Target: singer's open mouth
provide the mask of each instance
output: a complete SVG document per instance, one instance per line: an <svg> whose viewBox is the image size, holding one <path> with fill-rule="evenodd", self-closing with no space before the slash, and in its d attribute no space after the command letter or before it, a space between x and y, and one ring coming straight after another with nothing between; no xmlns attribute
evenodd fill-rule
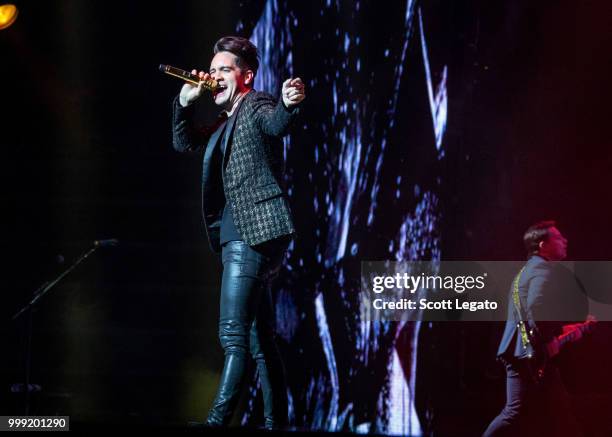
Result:
<svg viewBox="0 0 612 437"><path fill-rule="evenodd" d="M215 89L214 93L214 97L215 97L224 92L227 88L227 86L225 85L219 84L217 88Z"/></svg>

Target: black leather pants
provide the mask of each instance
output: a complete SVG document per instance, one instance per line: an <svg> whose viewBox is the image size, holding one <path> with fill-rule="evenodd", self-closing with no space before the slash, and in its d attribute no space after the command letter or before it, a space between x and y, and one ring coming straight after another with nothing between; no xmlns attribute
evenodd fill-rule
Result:
<svg viewBox="0 0 612 437"><path fill-rule="evenodd" d="M218 426L227 425L231 419L244 383L245 370L249 352L255 361L263 394L265 427L270 429L284 425L287 417L286 393L282 363L275 344L273 330L274 316L268 283L278 270L287 245L287 241L275 242L264 247L252 248L242 241L230 241L223 246L222 251L223 272L220 301L219 339L225 353L225 362L217 394L207 418L207 425Z"/></svg>

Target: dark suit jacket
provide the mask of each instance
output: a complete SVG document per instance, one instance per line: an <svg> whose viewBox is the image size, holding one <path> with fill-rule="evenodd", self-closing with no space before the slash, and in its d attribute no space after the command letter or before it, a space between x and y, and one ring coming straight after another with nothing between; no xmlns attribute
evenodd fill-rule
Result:
<svg viewBox="0 0 612 437"><path fill-rule="evenodd" d="M577 282L574 274L561 264L548 261L537 255L533 255L527 262L519 280L519 293L524 321L531 327L537 328L541 342L547 342L560 333L564 322L577 321L583 321L588 311L588 302L585 294ZM508 300L508 313L505 327L498 351L498 356L523 358L527 355L523 349L517 325L518 319L513 300L514 282L510 288Z"/></svg>
<svg viewBox="0 0 612 437"><path fill-rule="evenodd" d="M176 97L174 104L173 127L173 146L179 152L204 150L202 182L202 210L209 244L214 251L219 252L219 230L222 211L226 201L231 210L236 228L245 242L252 246L295 232L290 211L281 182L284 163L282 138L287 132L298 111L296 107L289 109L268 94L253 90L244 96L234 115L226 125L227 148L223 157L220 148L220 139L223 129L219 129L224 120L220 118L213 126L202 129L195 128L193 120L193 105L183 108Z"/></svg>

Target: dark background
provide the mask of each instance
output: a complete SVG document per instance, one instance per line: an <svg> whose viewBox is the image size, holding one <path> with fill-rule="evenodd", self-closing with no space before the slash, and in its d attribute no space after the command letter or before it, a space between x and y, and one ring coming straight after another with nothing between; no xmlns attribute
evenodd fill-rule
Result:
<svg viewBox="0 0 612 437"><path fill-rule="evenodd" d="M23 325L9 320L40 284L58 274L96 239L119 238L121 246L98 252L43 299L34 319L33 380L45 389L34 397L34 414L67 414L82 422L178 424L203 416L213 396L223 357L216 338L217 297L221 266L206 244L200 219L200 156L178 154L171 149L171 102L181 84L157 72L159 62L184 68L207 67L213 43L222 35L238 33L248 38L265 2L230 2L214 5L195 1L164 4L60 1L17 3L21 15L11 28L0 31L2 128L4 206L4 304L0 306L5 352L1 354L0 409L3 415L20 412L21 398L8 392L11 384L22 381ZM397 113L400 122L390 132L388 148L398 159L386 159L383 176L400 174L434 188L440 201L438 229L443 259L522 259L521 234L529 224L553 217L568 240L571 259L611 259L609 173L612 167L608 115L611 36L603 2L474 2L416 2L422 8L434 76L448 65L449 120L444 141L445 159L436 162L418 33L411 39ZM426 410L436 411L436 425L443 435L450 429L478 433L503 405L503 376L493 357L500 326L440 324L424 331L421 342L424 371L416 374L429 393ZM280 2L282 11L300 19L292 34L294 72L307 80L332 67L321 64L336 52L312 36L339 23L364 37L359 53L365 69L378 72L376 85L356 79L353 89L355 98L367 92L374 101L386 99L386 65L379 55L383 47L397 43L406 4L390 2L384 8L362 1L358 15L320 15L318 4ZM292 204L300 234L291 263L308 256L303 273L310 280L326 274L313 257L330 249L315 244L314 230L326 232L327 222L311 211L312 186L334 185L315 170L315 181L307 180L308 168L316 169L310 149L320 140L314 127L325 121L329 87L310 85L301 123L310 125L292 136L293 154L287 167L303 166L292 173ZM593 435L604 433L602 412L612 404L608 371L612 357L605 338L610 328L602 326L599 334L568 354L563 365L581 417ZM384 251L400 219L398 203L380 201L374 229L358 221L351 238L365 248L356 257L384 258ZM290 360L292 375L322 366L320 355ZM312 291L295 289L297 307L308 316ZM304 328L283 348L307 346L313 339ZM357 404L375 393L348 391L342 395ZM367 198L355 205L355 216L367 214ZM202 118L214 117L216 108L202 104ZM339 11L353 11L355 3L340 2ZM303 407L303 423L305 427L312 411ZM298 393L306 383L293 382Z"/></svg>

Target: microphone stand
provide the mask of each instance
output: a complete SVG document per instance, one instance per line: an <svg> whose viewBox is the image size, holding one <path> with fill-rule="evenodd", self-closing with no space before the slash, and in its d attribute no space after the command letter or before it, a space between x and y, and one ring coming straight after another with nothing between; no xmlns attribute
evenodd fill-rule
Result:
<svg viewBox="0 0 612 437"><path fill-rule="evenodd" d="M29 416L30 404L30 392L35 389L30 387L31 365L33 312L40 299L44 296L60 281L101 246L100 242L96 241L93 247L84 252L73 264L55 279L51 281L43 283L33 294L33 299L12 317L12 321L15 321L23 315L27 313L26 337L25 383L22 389L13 387L13 391L25 391L25 416Z"/></svg>

